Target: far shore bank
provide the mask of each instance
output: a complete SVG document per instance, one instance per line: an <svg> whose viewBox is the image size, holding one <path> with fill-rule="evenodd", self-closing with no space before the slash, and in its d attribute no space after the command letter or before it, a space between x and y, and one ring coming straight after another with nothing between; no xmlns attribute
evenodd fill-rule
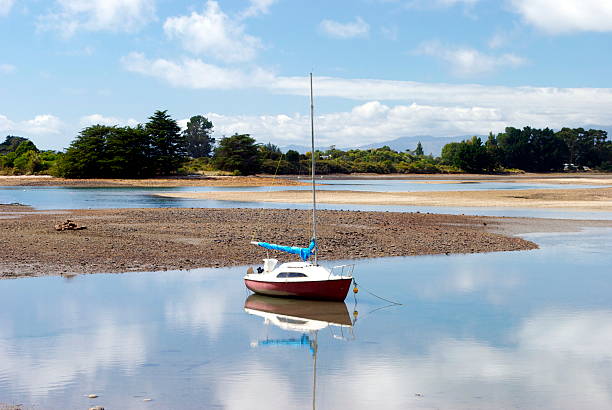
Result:
<svg viewBox="0 0 612 410"><path fill-rule="evenodd" d="M55 186L78 187L157 187L222 186L226 187L271 186L298 186L310 183L310 175L290 175L224 176L182 176L162 178L138 179L70 179L58 178L44 175L34 176L0 176L0 186ZM481 174L338 174L317 176L317 183L324 184L326 180L342 179L351 180L407 180L433 184L467 182L491 182L559 184L612 186L612 173L594 173L590 173L504 174L497 175Z"/></svg>
<svg viewBox="0 0 612 410"><path fill-rule="evenodd" d="M138 179L67 179L40 175L42 176L0 176L0 186L53 186L76 187L97 187L101 188L108 187L142 187L149 188L213 186L226 187L271 186L296 186L307 185L307 182L292 179L269 176L204 176Z"/></svg>
<svg viewBox="0 0 612 410"><path fill-rule="evenodd" d="M297 246L308 244L310 232L310 212L301 210L241 209L184 209L179 208L37 211L18 208L4 208L0 206L0 243L3 253L0 263L0 278L14 278L28 276L67 275L86 273L116 273L134 271L152 271L245 265L259 265L267 253L264 249L248 244L253 239ZM560 225L547 220L410 213L376 212L319 211L320 259L325 261L381 257L527 250L537 248L536 244L510 235L534 229L555 230ZM69 219L87 229L71 231L56 231L54 226ZM294 256L270 251L270 256L293 261ZM609 221L597 221L596 226L612 226ZM570 230L577 228L565 221L560 224Z"/></svg>
<svg viewBox="0 0 612 410"><path fill-rule="evenodd" d="M582 211L612 211L612 188L591 188L587 189L543 189L509 190L453 191L418 192L383 192L361 191L341 191L321 190L317 192L317 202L325 204L340 204L406 206L459 207L537 208L563 209ZM256 192L234 191L162 193L157 196L176 198L233 201L263 202L301 204L311 203L313 195L308 191L292 190L290 191Z"/></svg>

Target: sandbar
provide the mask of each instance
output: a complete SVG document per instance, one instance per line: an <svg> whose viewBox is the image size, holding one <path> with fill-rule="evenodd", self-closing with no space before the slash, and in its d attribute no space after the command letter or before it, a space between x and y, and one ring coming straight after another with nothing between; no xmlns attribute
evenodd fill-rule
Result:
<svg viewBox="0 0 612 410"><path fill-rule="evenodd" d="M267 253L265 249L249 244L252 239L296 246L307 246L310 239L310 212L305 210L255 209L157 208L153 209L123 209L40 211L15 210L14 219L0 219L1 278L14 278L26 276L67 275L87 273L115 273L135 271L152 271L245 265L259 265ZM517 225L517 219L416 213L333 211L324 210L318 213L320 259L326 261L381 257L527 250L537 248L536 244L504 232L505 227ZM54 226L69 219L87 229L72 231L56 231ZM284 261L295 260L294 256L271 251L270 255ZM11 210L5 210L4 214L11 217Z"/></svg>
<svg viewBox="0 0 612 410"><path fill-rule="evenodd" d="M563 209L585 211L612 211L612 188L593 188L581 189L544 189L510 190L454 191L430 192L386 192L318 190L317 195L317 202L327 204L387 205L410 206L453 207L489 207L512 208L542 208ZM292 203L306 204L312 202L312 193L307 190L285 190L287 191L265 192L225 191L203 192L159 193L164 197L234 201Z"/></svg>

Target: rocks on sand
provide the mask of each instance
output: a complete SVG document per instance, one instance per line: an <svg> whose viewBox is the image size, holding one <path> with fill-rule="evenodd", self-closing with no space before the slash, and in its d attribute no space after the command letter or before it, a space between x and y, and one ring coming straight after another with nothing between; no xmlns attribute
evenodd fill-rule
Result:
<svg viewBox="0 0 612 410"><path fill-rule="evenodd" d="M80 226L71 220L66 220L65 222L58 224L55 225L55 229L58 231L73 230L79 230L88 229L84 226Z"/></svg>

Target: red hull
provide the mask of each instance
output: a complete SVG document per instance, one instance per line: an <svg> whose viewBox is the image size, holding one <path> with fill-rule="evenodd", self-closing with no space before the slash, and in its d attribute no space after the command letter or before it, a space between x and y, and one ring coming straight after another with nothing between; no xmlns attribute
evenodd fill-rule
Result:
<svg viewBox="0 0 612 410"><path fill-rule="evenodd" d="M344 301L347 295L352 279L348 278L344 279L317 281L291 282L268 282L245 279L245 284L247 288L256 293L264 295L282 297L287 297L316 300Z"/></svg>

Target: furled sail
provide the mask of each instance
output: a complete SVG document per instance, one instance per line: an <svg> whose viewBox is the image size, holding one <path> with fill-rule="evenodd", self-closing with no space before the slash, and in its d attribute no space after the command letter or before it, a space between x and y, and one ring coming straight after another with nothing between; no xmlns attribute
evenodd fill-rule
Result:
<svg viewBox="0 0 612 410"><path fill-rule="evenodd" d="M305 248L279 245L275 244L271 244L266 242L251 242L251 243L262 247L268 249L281 251L293 254L299 255L303 261L307 261L312 254L316 246L314 238L310 243L309 247Z"/></svg>

